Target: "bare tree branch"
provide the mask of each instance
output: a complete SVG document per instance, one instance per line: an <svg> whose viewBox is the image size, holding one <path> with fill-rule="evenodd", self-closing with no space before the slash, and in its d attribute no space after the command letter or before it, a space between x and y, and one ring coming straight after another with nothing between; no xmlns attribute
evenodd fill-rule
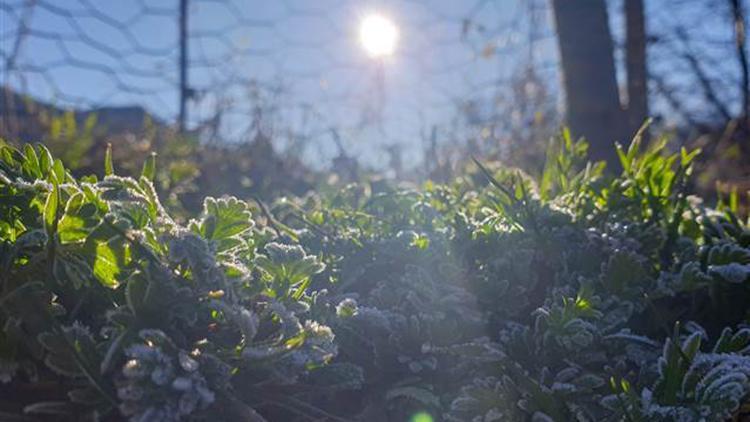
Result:
<svg viewBox="0 0 750 422"><path fill-rule="evenodd" d="M700 61L696 56L689 48L689 37L686 30L679 26L676 31L685 48L680 55L688 64L694 73L703 91L704 96L709 103L715 107L725 121L731 120L732 116L727 105L722 102L715 90L713 84L705 71Z"/></svg>

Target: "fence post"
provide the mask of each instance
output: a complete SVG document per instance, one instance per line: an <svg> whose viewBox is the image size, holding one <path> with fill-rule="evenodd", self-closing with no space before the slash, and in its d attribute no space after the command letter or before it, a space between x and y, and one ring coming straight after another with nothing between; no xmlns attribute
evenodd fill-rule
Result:
<svg viewBox="0 0 750 422"><path fill-rule="evenodd" d="M189 98L188 77L188 34L187 30L188 14L188 0L179 0L180 5L179 12L179 43L180 47L179 66L179 82L180 86L179 101L179 118L178 116L179 132L182 134L185 130L187 115L187 102Z"/></svg>

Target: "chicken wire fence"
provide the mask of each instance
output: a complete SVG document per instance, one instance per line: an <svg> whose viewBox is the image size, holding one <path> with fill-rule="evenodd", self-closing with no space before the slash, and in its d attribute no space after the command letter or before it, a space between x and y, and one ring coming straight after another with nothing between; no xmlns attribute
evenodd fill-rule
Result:
<svg viewBox="0 0 750 422"><path fill-rule="evenodd" d="M370 3L346 0L305 1L185 0L134 0L119 2L88 0L12 0L0 2L0 68L6 88L58 106L85 109L116 105L140 105L165 124L178 126L182 120L186 128L208 138L229 141L243 140L261 123L282 138L318 152L341 147L377 156L393 145L424 137L431 127L447 128L491 118L478 107L484 102L501 104L507 82L534 67L539 81L555 78L554 48L545 1L476 1L468 2L409 0ZM375 11L392 17L399 29L399 43L395 56L379 60L367 56L359 44L357 26L364 16ZM459 122L455 115L467 117Z"/></svg>
<svg viewBox="0 0 750 422"><path fill-rule="evenodd" d="M515 137L545 110L559 111L557 56L553 21L547 0L392 0L370 1L340 0L138 0L118 1L76 0L0 0L0 71L5 88L62 107L95 110L104 106L139 105L166 125L183 126L207 140L244 141L259 127L273 134L280 148L302 148L312 160L325 161L345 149L352 155L383 162L395 148L416 154L437 135L444 142L473 136L480 141ZM697 13L707 7L718 11L726 1L671 0L647 3L647 16L651 30L650 48L651 92L657 109L674 109L687 117L694 110L706 109L704 96L696 95L696 82L679 69L698 67L685 51L701 51L702 85L711 84L721 97L725 85L738 86L726 73L726 60L716 59L732 47L732 25L724 25L722 14ZM392 17L400 31L396 55L381 60L368 57L360 46L357 31L362 18L373 11ZM689 24L691 38L704 44L686 43L677 26ZM622 36L616 12L610 14L616 41ZM11 107L4 106L3 123L12 118ZM618 9L620 1L609 1L610 9Z"/></svg>

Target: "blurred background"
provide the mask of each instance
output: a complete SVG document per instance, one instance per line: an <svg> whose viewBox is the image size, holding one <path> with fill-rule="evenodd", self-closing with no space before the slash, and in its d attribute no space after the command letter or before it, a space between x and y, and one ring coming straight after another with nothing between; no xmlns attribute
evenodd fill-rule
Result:
<svg viewBox="0 0 750 422"><path fill-rule="evenodd" d="M672 147L701 147L704 152L694 190L703 193L750 189L750 63L747 39L748 1L739 0L273 0L0 0L1 137L13 143L42 141L80 174L99 173L106 144L112 144L116 163L123 173L135 172L150 150L160 154L159 188L177 205L194 210L204 194L270 197L377 176L398 181L451 180L471 156L515 166L533 174L542 170L546 147L563 125L589 140L591 156L617 167L613 142L627 143L649 115L653 120L646 137L668 136Z"/></svg>

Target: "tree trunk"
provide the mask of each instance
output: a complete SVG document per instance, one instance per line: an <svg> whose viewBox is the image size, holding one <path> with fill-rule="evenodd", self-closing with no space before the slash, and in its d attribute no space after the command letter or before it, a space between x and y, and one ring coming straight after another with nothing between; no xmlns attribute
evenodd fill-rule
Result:
<svg viewBox="0 0 750 422"><path fill-rule="evenodd" d="M566 97L567 113L567 123L575 136L582 136L589 140L591 158L597 160L606 160L610 169L619 167L614 146L614 141L625 142L626 123L619 99L615 69L612 38L609 29L606 5L604 0L552 0L555 15Z"/></svg>
<svg viewBox="0 0 750 422"><path fill-rule="evenodd" d="M646 36L643 0L624 0L624 10L626 30L626 61L628 106L627 110L628 118L629 133L634 134L648 117L647 65L646 56Z"/></svg>
<svg viewBox="0 0 750 422"><path fill-rule="evenodd" d="M741 86L742 100L741 123L746 131L750 131L750 61L747 50L747 26L745 20L745 12L741 0L730 0L734 23L736 51L741 73Z"/></svg>

